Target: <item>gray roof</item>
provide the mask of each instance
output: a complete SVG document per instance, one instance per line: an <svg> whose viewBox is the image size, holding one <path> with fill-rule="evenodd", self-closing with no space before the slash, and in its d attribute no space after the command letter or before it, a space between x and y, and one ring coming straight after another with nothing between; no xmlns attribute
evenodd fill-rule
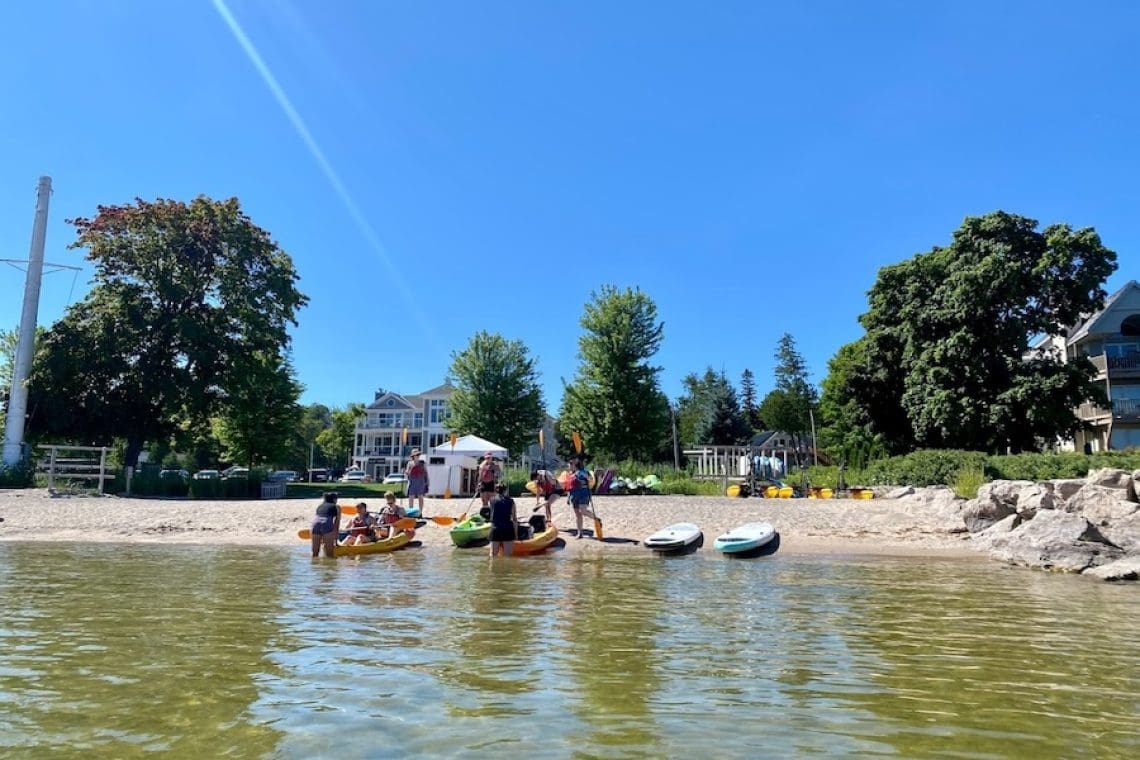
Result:
<svg viewBox="0 0 1140 760"><path fill-rule="evenodd" d="M1090 315L1079 323L1066 331L1067 342L1072 343L1086 337L1095 323L1122 297L1124 293L1130 289L1140 289L1140 284L1135 280L1130 280L1107 298L1103 307L1098 311Z"/></svg>

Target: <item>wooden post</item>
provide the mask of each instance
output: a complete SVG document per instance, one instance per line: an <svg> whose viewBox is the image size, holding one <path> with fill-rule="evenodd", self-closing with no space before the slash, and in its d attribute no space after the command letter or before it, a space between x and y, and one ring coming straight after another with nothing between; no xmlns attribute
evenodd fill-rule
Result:
<svg viewBox="0 0 1140 760"><path fill-rule="evenodd" d="M49 460L48 485L49 492L54 489L54 479L56 455L56 448L53 444L50 448Z"/></svg>
<svg viewBox="0 0 1140 760"><path fill-rule="evenodd" d="M104 495L104 480L107 450L106 447L100 447L100 453L99 480L99 491L100 495Z"/></svg>

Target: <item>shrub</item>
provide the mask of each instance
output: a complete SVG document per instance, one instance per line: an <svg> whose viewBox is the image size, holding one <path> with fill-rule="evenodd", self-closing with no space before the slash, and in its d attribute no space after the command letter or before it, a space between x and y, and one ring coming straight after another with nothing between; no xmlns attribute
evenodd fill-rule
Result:
<svg viewBox="0 0 1140 760"><path fill-rule="evenodd" d="M958 471L951 486L954 493L961 498L966 499L975 499L979 489L987 480L985 473L981 468L963 468Z"/></svg>
<svg viewBox="0 0 1140 760"><path fill-rule="evenodd" d="M959 471L966 469L984 470L987 457L985 453L954 450L920 450L901 456L871 462L864 471L865 485L909 485L919 487L951 484ZM848 484L855 484L849 477Z"/></svg>
<svg viewBox="0 0 1140 760"><path fill-rule="evenodd" d="M23 460L11 466L0 464L0 488L29 488L33 486L35 481L35 467L29 460Z"/></svg>

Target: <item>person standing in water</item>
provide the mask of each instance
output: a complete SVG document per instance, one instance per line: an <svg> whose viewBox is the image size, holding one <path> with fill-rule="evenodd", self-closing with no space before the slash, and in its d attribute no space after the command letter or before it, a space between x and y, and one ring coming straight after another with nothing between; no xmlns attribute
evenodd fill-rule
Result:
<svg viewBox="0 0 1140 760"><path fill-rule="evenodd" d="M334 557L340 527L341 511L337 504L338 494L334 491L324 493L322 502L317 508L316 513L311 525L312 557L317 558L323 546L326 557Z"/></svg>
<svg viewBox="0 0 1140 760"><path fill-rule="evenodd" d="M496 494L490 501L489 505L491 516L492 531L490 537L490 555L493 559L499 552L508 557L512 555L513 543L517 539L518 527L515 501L507 494L507 484L497 484L496 489Z"/></svg>
<svg viewBox="0 0 1140 760"><path fill-rule="evenodd" d="M421 450L415 447L411 452L411 458L406 467L405 472L407 479L407 492L408 500L407 509L411 510L414 506L414 501L418 496L421 515L424 508L424 497L429 487L428 470L426 465L421 458Z"/></svg>
<svg viewBox="0 0 1140 760"><path fill-rule="evenodd" d="M494 461L492 452L486 452L478 471L479 487L480 498L483 506L487 508L492 496L496 490L496 483L500 479L502 472L498 465Z"/></svg>

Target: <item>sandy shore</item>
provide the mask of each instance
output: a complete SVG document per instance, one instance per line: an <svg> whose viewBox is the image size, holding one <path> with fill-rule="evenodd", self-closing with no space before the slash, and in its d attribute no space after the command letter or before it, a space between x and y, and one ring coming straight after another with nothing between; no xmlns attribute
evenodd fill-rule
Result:
<svg viewBox="0 0 1140 760"><path fill-rule="evenodd" d="M561 529L567 555L591 556L626 551L646 552L639 542L656 530L674 522L687 521L699 524L707 539L703 552L712 552L712 538L742 523L759 521L773 523L781 538L780 552L787 552L976 558L960 524L903 500L780 500L669 496L596 497L595 504L604 525L605 541L579 540L569 530L575 527L573 513L563 500L554 507L554 521ZM313 500L217 501L136 499L109 497L52 497L44 490L0 490L0 541L90 541L97 542L225 544L307 546L297 539L297 530L308 527L317 502ZM452 550L447 528L428 522L415 535L425 549ZM469 498L425 500L425 514L459 517L471 503ZM534 499L527 495L517 500L520 517L531 515Z"/></svg>

